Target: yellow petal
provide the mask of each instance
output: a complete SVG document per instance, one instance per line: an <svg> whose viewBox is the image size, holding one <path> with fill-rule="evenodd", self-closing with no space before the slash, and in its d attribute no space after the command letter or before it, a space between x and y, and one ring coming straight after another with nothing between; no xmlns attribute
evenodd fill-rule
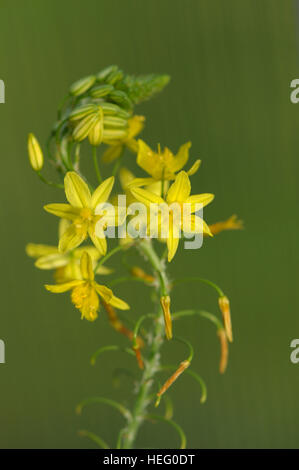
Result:
<svg viewBox="0 0 299 470"><path fill-rule="evenodd" d="M96 283L94 285L97 292L104 300L105 302L110 303L111 300L113 296L113 294L112 290L107 287L103 285L98 285L100 284Z"/></svg>
<svg viewBox="0 0 299 470"><path fill-rule="evenodd" d="M157 182L158 181L153 178L135 178L128 184L127 188L129 189L132 187L138 187L151 185Z"/></svg>
<svg viewBox="0 0 299 470"><path fill-rule="evenodd" d="M95 215L101 215L101 218L99 222L100 227L104 227L118 226L123 224L126 218L126 208L119 206L114 206L109 203L102 203L104 204L99 204L95 210ZM97 233L97 225L95 230Z"/></svg>
<svg viewBox="0 0 299 470"><path fill-rule="evenodd" d="M167 193L167 201L168 203L177 202L185 202L185 200L189 197L191 190L191 186L189 178L186 172L185 171L181 171L176 177L175 181L174 182L170 187Z"/></svg>
<svg viewBox="0 0 299 470"><path fill-rule="evenodd" d="M145 117L140 115L136 115L134 116L128 120L129 128L128 135L128 139L131 139L135 137L141 132L144 127Z"/></svg>
<svg viewBox="0 0 299 470"><path fill-rule="evenodd" d="M74 280L66 283L55 285L45 285L45 288L49 291L53 293L62 293L72 289L83 283L79 280Z"/></svg>
<svg viewBox="0 0 299 470"><path fill-rule="evenodd" d="M86 238L87 232L83 227L78 230L78 229L73 223L66 231L60 239L58 249L59 247L59 251L64 252L69 251L75 248L81 244L84 240Z"/></svg>
<svg viewBox="0 0 299 470"><path fill-rule="evenodd" d="M103 275L108 275L112 273L113 271L114 270L105 266L101 265L101 267L100 265L96 271L96 274Z"/></svg>
<svg viewBox="0 0 299 470"><path fill-rule="evenodd" d="M54 254L52 254L45 256L39 257L35 263L35 266L40 269L47 269L45 270L59 268L66 265L67 264L69 260L68 256L58 253Z"/></svg>
<svg viewBox="0 0 299 470"><path fill-rule="evenodd" d="M169 232L167 240L168 254L168 263L172 260L176 253L178 247L179 241L179 227L173 224L171 215L169 218Z"/></svg>
<svg viewBox="0 0 299 470"><path fill-rule="evenodd" d="M205 221L201 218L194 214L192 214L190 218L191 227L184 227L183 226L183 230L187 231L191 228L191 232L196 233L202 233L206 235L213 237L213 235L209 227Z"/></svg>
<svg viewBox="0 0 299 470"><path fill-rule="evenodd" d="M121 153L122 153L123 145L119 144L115 144L117 145L112 145L108 147L105 151L102 156L102 161L107 164L111 163L120 157Z"/></svg>
<svg viewBox="0 0 299 470"><path fill-rule="evenodd" d="M153 151L151 149L145 142L140 139L138 141L138 146L137 164L142 168L148 173L152 175L154 162L155 162L155 155Z"/></svg>
<svg viewBox="0 0 299 470"><path fill-rule="evenodd" d="M133 173L125 167L122 167L119 172L119 178L121 186L124 189L122 190L126 190L128 186L135 178Z"/></svg>
<svg viewBox="0 0 299 470"><path fill-rule="evenodd" d="M139 188L135 188L130 187L130 190L132 194L136 199L144 204L149 207L151 203L160 204L165 204L165 201L159 196L149 191Z"/></svg>
<svg viewBox="0 0 299 470"><path fill-rule="evenodd" d="M114 183L114 178L112 175L111 177L106 179L104 182L99 185L92 195L91 200L91 206L94 210L98 204L102 202L106 202L108 199L112 190Z"/></svg>
<svg viewBox="0 0 299 470"><path fill-rule="evenodd" d="M68 204L58 203L52 203L54 204L49 204L44 206L44 209L48 212L59 217L64 218L69 220L73 220L77 217L78 217L79 212L78 208L72 206Z"/></svg>
<svg viewBox="0 0 299 470"><path fill-rule="evenodd" d="M107 251L107 242L105 236L101 237L98 237L95 232L95 228L93 227L88 230L89 235L91 239L98 251L99 251L100 255L105 255Z"/></svg>
<svg viewBox="0 0 299 470"><path fill-rule="evenodd" d="M54 254L58 253L58 248L54 246L45 245L41 244L37 244L29 243L28 245L27 243L25 250L26 250L26 254L31 257L36 258L43 256L49 255L50 254Z"/></svg>
<svg viewBox="0 0 299 470"><path fill-rule="evenodd" d="M189 149L191 146L191 142L187 142L179 148L179 150L176 156L174 157L169 165L169 170L170 170L175 173L176 172L182 169L187 162L189 157Z"/></svg>
<svg viewBox="0 0 299 470"><path fill-rule="evenodd" d="M185 201L185 203L187 203L191 204L191 212L194 212L201 209L201 207L204 207L214 200L214 195L209 193L204 193L202 194L189 196ZM196 203L197 204L203 205L197 209L196 207Z"/></svg>
<svg viewBox="0 0 299 470"><path fill-rule="evenodd" d="M70 221L66 219L62 219L59 222L59 224L58 233L60 239L64 233L70 225Z"/></svg>
<svg viewBox="0 0 299 470"><path fill-rule="evenodd" d="M88 187L84 180L76 173L76 172L72 171L67 173L64 180L65 192L67 198L70 204L75 207L81 208L90 206L91 195Z"/></svg>
<svg viewBox="0 0 299 470"><path fill-rule="evenodd" d="M116 308L123 310L127 310L131 308L130 307L126 302L119 298L113 295L109 302L109 304Z"/></svg>
<svg viewBox="0 0 299 470"><path fill-rule="evenodd" d="M162 186L164 186L163 189L164 189L164 193L166 193L169 187L169 181L165 180L163 185L161 181L152 180L154 181L152 182L148 185L147 190L154 193L158 195L161 195L162 193Z"/></svg>
<svg viewBox="0 0 299 470"><path fill-rule="evenodd" d="M195 174L198 170L201 164L201 160L199 159L195 161L195 162L187 172L188 175L191 176Z"/></svg>
<svg viewBox="0 0 299 470"><path fill-rule="evenodd" d="M85 250L94 262L100 258L100 254L98 250L93 246L91 245L87 245L89 246L85 246L77 248L74 250L73 254L76 259L81 259L83 252L85 252Z"/></svg>
<svg viewBox="0 0 299 470"><path fill-rule="evenodd" d="M94 279L94 275L92 263L92 260L88 253L86 251L84 252L83 253L80 261L80 265L82 277L83 279L93 281Z"/></svg>

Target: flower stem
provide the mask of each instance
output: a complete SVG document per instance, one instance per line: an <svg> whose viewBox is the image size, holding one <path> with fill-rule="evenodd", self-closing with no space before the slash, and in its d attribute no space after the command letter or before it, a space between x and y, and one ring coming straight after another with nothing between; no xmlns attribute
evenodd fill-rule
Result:
<svg viewBox="0 0 299 470"><path fill-rule="evenodd" d="M102 182L102 178L98 162L97 157L97 150L96 146L93 146L92 149L92 153L93 159L95 170L99 184L100 183Z"/></svg>
<svg viewBox="0 0 299 470"><path fill-rule="evenodd" d="M132 411L132 418L121 432L122 440L122 448L129 449L133 448L139 429L146 417L147 410L148 406L152 400L152 389L154 377L160 368L160 350L165 338L163 314L160 304L157 298L157 303L159 306L159 316L154 320L152 335L149 333L150 341L149 348L149 353L144 362L144 370L138 387L138 391L135 404ZM164 267L149 241L145 240L138 245L140 250L152 266L158 277L159 281L159 285L160 295L167 295L167 287L168 283Z"/></svg>

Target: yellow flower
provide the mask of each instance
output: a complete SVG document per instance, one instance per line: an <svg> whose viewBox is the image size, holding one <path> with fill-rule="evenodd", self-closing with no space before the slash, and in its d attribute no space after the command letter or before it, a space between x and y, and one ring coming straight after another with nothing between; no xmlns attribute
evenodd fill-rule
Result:
<svg viewBox="0 0 299 470"><path fill-rule="evenodd" d="M137 158L137 164L151 176L150 178L136 178L131 184L131 186L146 186L158 181L165 181L174 180L177 172L181 170L187 162L189 158L189 149L191 146L191 142L187 142L179 148L177 155L174 155L166 146L162 152L159 145L158 148L158 152L154 152L145 142L140 139L139 138L138 143L139 148ZM187 173L189 175L193 175L198 170L201 161L197 159L193 165Z"/></svg>
<svg viewBox="0 0 299 470"><path fill-rule="evenodd" d="M94 321L98 316L99 304L100 306L99 296L108 304L123 310L129 309L129 305L125 302L114 295L111 289L103 285L98 284L94 279L94 273L92 265L92 260L89 254L85 251L82 255L80 260L81 280L75 279L61 284L53 285L45 285L45 288L49 291L55 293L62 293L71 290L71 299L76 308L81 311L81 318L84 318L90 321Z"/></svg>
<svg viewBox="0 0 299 470"><path fill-rule="evenodd" d="M128 120L128 128L126 137L119 140L111 141L109 148L103 153L102 160L106 163L110 163L120 157L125 145L136 154L138 150L138 144L135 138L142 130L144 126L145 117L136 115Z"/></svg>
<svg viewBox="0 0 299 470"><path fill-rule="evenodd" d="M147 190L135 187L130 187L131 192L136 199L149 207L154 204L166 206L167 212L167 221L159 213L158 222L159 237L166 238L168 250L168 262L172 260L177 250L180 237L180 230L188 232L207 234L213 236L207 224L198 216L194 213L197 209L196 205L200 204L203 207L210 203L214 198L214 195L207 193L190 196L191 186L187 172L181 171L176 177L174 182L170 187L166 196L166 200ZM188 204L185 209L191 209L191 214L187 221L183 218L184 204ZM179 214L176 209L180 209Z"/></svg>
<svg viewBox="0 0 299 470"><path fill-rule="evenodd" d="M49 245L28 243L26 247L26 252L28 256L36 259L35 266L40 269L47 270L55 269L55 273L54 276L57 283L65 282L72 279L81 279L80 260L83 253L85 250L90 256L95 267L97 261L100 257L99 251L93 246L87 246L69 251L65 253L59 252L58 247ZM71 223L65 219L61 219L59 227L59 234L62 235ZM101 265L95 273L105 275L112 273L111 269Z"/></svg>
<svg viewBox="0 0 299 470"><path fill-rule="evenodd" d="M123 214L118 213L117 208L110 207L104 210L97 208L101 204L105 203L109 198L114 182L114 177L109 178L99 185L92 195L87 185L77 173L72 171L67 173L64 180L65 192L69 204L49 204L43 207L48 212L62 218L65 218L73 222L60 238L58 247L60 252L64 252L72 250L78 246L89 236L101 255L105 254L107 250L107 244L104 231L104 228L116 225L123 222ZM96 231L96 225L104 216L105 227L98 225Z"/></svg>

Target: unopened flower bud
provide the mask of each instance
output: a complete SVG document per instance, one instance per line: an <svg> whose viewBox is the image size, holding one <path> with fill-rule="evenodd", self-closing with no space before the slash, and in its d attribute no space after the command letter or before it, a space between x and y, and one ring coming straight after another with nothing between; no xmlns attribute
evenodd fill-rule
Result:
<svg viewBox="0 0 299 470"><path fill-rule="evenodd" d="M103 102L101 102L101 106L105 115L116 115L125 119L127 119L130 117L130 113L127 112L117 105L113 103Z"/></svg>
<svg viewBox="0 0 299 470"><path fill-rule="evenodd" d="M119 68L115 65L111 65L102 70L102 71L98 73L96 77L98 81L103 81L113 72L117 71L118 69Z"/></svg>
<svg viewBox="0 0 299 470"><path fill-rule="evenodd" d="M128 97L126 93L120 90L113 90L115 91L111 92L109 96L111 100L112 100L116 103L122 107L123 107L126 109L131 109L132 107L132 103L130 99Z"/></svg>
<svg viewBox="0 0 299 470"><path fill-rule="evenodd" d="M104 127L103 137L103 141L109 143L109 141L113 141L123 139L127 137L127 131L123 129L105 129Z"/></svg>
<svg viewBox="0 0 299 470"><path fill-rule="evenodd" d="M109 94L114 88L112 85L108 84L102 84L104 85L100 85L93 87L94 88L90 91L90 95L94 98L101 98Z"/></svg>
<svg viewBox="0 0 299 470"><path fill-rule="evenodd" d="M232 330L231 318L230 307L229 299L225 296L221 296L218 300L220 309L222 313L224 327L228 339L231 343L233 341Z"/></svg>
<svg viewBox="0 0 299 470"><path fill-rule="evenodd" d="M104 125L108 127L115 128L123 128L128 126L128 124L127 120L116 116L105 116L104 119Z"/></svg>
<svg viewBox="0 0 299 470"><path fill-rule="evenodd" d="M163 310L165 326L165 331L167 339L170 340L172 337L172 322L170 310L170 297L168 296L164 296L160 298L160 302Z"/></svg>
<svg viewBox="0 0 299 470"><path fill-rule="evenodd" d="M106 77L105 81L110 84L113 85L117 83L119 81L121 81L124 76L123 72L120 70L117 70L113 71Z"/></svg>
<svg viewBox="0 0 299 470"><path fill-rule="evenodd" d="M39 171L42 169L44 161L43 154L43 153L39 144L37 140L31 132L28 136L28 152L30 164L34 171Z"/></svg>
<svg viewBox="0 0 299 470"><path fill-rule="evenodd" d="M88 135L89 141L91 145L96 146L100 145L102 143L103 135L103 121L101 117L99 117L97 121L91 129Z"/></svg>
<svg viewBox="0 0 299 470"><path fill-rule="evenodd" d="M91 75L83 78L77 81L71 85L70 90L70 94L76 96L78 96L84 93L94 84L96 80L96 76L95 75Z"/></svg>
<svg viewBox="0 0 299 470"><path fill-rule="evenodd" d="M73 136L74 140L79 141L79 142L85 139L88 135L98 119L98 115L93 113L93 114L88 115L78 123L73 132Z"/></svg>
<svg viewBox="0 0 299 470"><path fill-rule="evenodd" d="M72 121L74 121L82 119L88 115L92 113L93 113L97 112L98 108L95 104L88 104L80 106L79 106L72 111L69 115L69 119Z"/></svg>

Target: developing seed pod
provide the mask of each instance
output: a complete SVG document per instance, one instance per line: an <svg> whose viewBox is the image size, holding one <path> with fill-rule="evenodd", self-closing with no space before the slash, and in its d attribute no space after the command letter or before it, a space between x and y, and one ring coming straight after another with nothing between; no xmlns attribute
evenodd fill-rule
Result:
<svg viewBox="0 0 299 470"><path fill-rule="evenodd" d="M90 75L79 80L72 84L69 90L71 95L76 96L78 96L84 93L94 84L96 80L96 76L94 75Z"/></svg>
<svg viewBox="0 0 299 470"><path fill-rule="evenodd" d="M39 143L35 137L31 132L28 136L28 149L29 161L31 166L33 170L38 172L42 169L44 161L43 154L43 153L39 144Z"/></svg>
<svg viewBox="0 0 299 470"><path fill-rule="evenodd" d="M90 90L90 95L94 98L100 98L105 96L114 90L113 86L109 84L103 84L105 85L100 85L93 87L91 91Z"/></svg>
<svg viewBox="0 0 299 470"><path fill-rule="evenodd" d="M127 127L128 125L127 119L126 121L125 119L115 116L105 116L104 119L104 124L105 128L107 127L116 128L120 128Z"/></svg>
<svg viewBox="0 0 299 470"><path fill-rule="evenodd" d="M98 107L96 105L92 104L85 104L87 105L82 105L74 109L69 115L69 119L72 121L80 120L81 119L92 113L95 113L98 109Z"/></svg>

